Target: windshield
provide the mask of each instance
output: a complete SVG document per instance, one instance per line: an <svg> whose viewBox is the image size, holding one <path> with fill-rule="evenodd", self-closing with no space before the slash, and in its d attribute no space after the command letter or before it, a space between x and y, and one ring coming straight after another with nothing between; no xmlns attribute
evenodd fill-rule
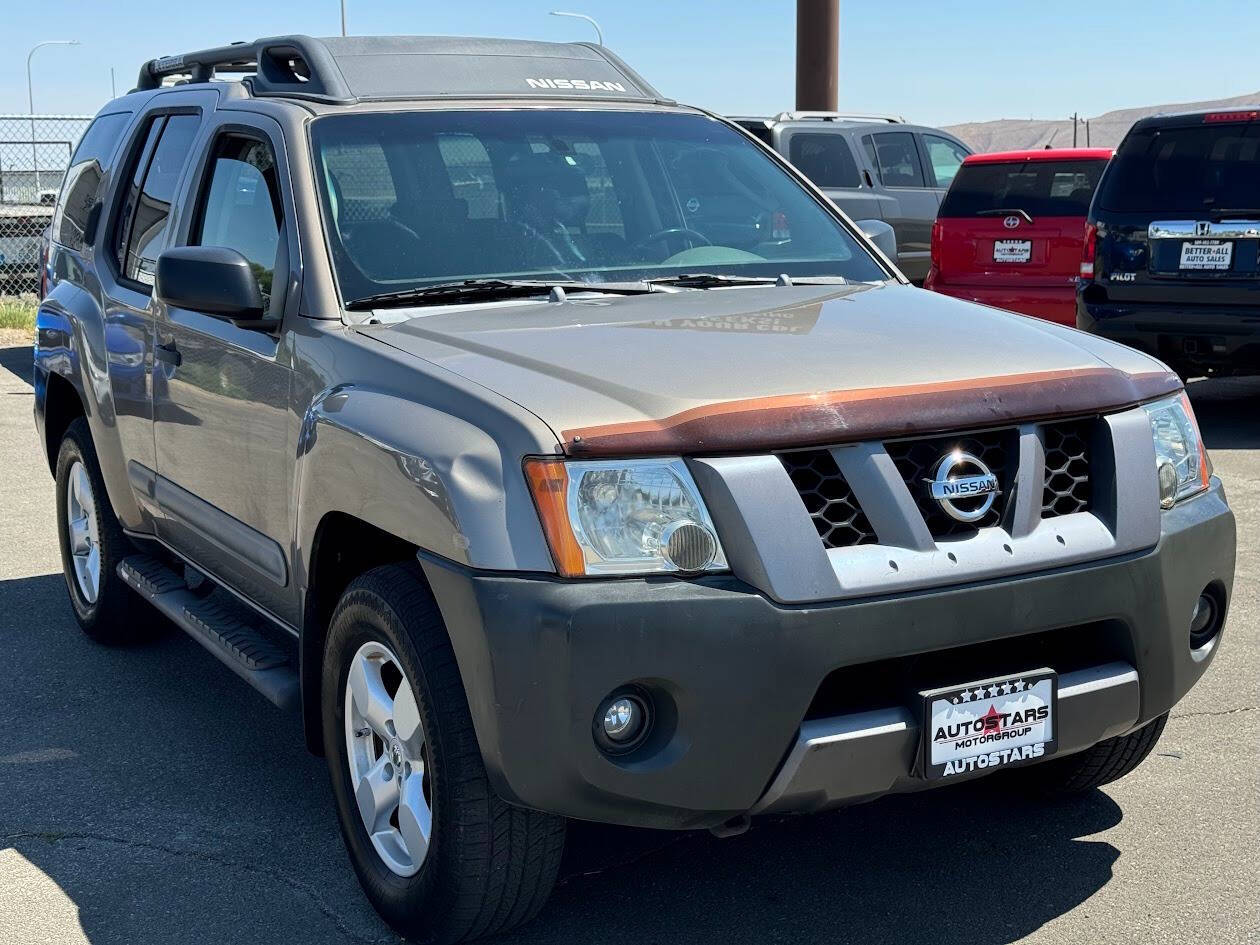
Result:
<svg viewBox="0 0 1260 945"><path fill-rule="evenodd" d="M1242 209L1252 213L1260 207L1260 125L1249 123L1223 123L1164 128L1151 127L1129 133L1118 150L1099 196L1101 207L1116 212L1182 213L1196 216L1214 210Z"/></svg>
<svg viewBox="0 0 1260 945"><path fill-rule="evenodd" d="M1092 195L1107 162L1100 160L1076 161L1029 161L964 164L944 199L938 215L943 218L975 217L1000 211L1023 210L1035 219L1041 217L1086 217Z"/></svg>
<svg viewBox="0 0 1260 945"><path fill-rule="evenodd" d="M496 278L621 282L700 272L749 277L841 276L856 281L884 280L890 276L824 207L745 137L717 120L690 114L609 111L483 110L332 115L313 122L312 137L330 244L343 298L349 300L454 280Z"/></svg>

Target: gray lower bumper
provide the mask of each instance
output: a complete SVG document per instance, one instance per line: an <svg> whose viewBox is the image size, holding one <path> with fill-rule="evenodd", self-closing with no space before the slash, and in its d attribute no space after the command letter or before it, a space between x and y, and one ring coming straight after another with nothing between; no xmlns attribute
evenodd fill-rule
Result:
<svg viewBox="0 0 1260 945"><path fill-rule="evenodd" d="M1218 643L1197 654L1189 649L1188 624L1199 594L1212 585L1228 605L1234 570L1234 521L1217 482L1210 490L1160 515L1160 541L1144 551L1071 566L944 588L811 605L784 606L728 575L693 581L650 579L579 581L474 573L431 559L423 563L452 640L488 775L497 791L512 803L579 819L664 828L710 827L752 810L798 810L945 783L917 778L918 692L1045 665L1060 678L1059 753L1078 749L1146 723L1168 711L1200 678L1220 650ZM650 691L659 712L653 739L631 756L606 757L592 738L593 719L605 695L629 683Z"/></svg>
<svg viewBox="0 0 1260 945"><path fill-rule="evenodd" d="M750 813L766 813L812 811L877 795L919 789L927 783L913 777L920 746L919 715L907 707L896 707L808 721L801 726L797 740L774 781ZM1126 663L1114 662L1060 676L1057 712L1058 756L1078 751L1133 728L1139 719L1140 699L1138 672Z"/></svg>

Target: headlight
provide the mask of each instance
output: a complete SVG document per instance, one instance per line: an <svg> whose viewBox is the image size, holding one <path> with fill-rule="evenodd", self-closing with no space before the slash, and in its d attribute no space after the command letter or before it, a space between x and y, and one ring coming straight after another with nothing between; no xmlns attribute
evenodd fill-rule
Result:
<svg viewBox="0 0 1260 945"><path fill-rule="evenodd" d="M1211 472L1208 459L1188 397L1183 393L1144 406L1150 421L1154 441L1161 508L1172 508L1177 501L1207 489Z"/></svg>
<svg viewBox="0 0 1260 945"><path fill-rule="evenodd" d="M674 572L691 573L725 569L727 564L711 520L688 469L681 459L581 462L535 459L525 461L525 471L558 571L565 576Z"/></svg>

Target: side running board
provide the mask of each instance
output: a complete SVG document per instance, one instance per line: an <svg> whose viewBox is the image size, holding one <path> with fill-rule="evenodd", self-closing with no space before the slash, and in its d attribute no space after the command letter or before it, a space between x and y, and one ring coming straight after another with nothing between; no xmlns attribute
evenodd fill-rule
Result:
<svg viewBox="0 0 1260 945"><path fill-rule="evenodd" d="M123 581L274 704L283 709L296 708L299 700L299 677L292 658L285 648L272 641L245 610L243 605L198 596L191 591L177 574L160 561L147 555L139 554L128 557L119 563L117 570Z"/></svg>

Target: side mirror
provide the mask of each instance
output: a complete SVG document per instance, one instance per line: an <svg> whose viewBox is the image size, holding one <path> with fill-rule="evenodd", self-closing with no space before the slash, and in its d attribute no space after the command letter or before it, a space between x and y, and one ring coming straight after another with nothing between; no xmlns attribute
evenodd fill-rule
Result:
<svg viewBox="0 0 1260 945"><path fill-rule="evenodd" d="M898 256L895 231L889 224L881 220L865 219L854 222L863 234L869 239L896 265Z"/></svg>
<svg viewBox="0 0 1260 945"><path fill-rule="evenodd" d="M248 260L236 250L217 246L187 246L168 249L159 256L156 266L155 294L165 304L233 321L257 321L264 315L264 305L257 279Z"/></svg>

